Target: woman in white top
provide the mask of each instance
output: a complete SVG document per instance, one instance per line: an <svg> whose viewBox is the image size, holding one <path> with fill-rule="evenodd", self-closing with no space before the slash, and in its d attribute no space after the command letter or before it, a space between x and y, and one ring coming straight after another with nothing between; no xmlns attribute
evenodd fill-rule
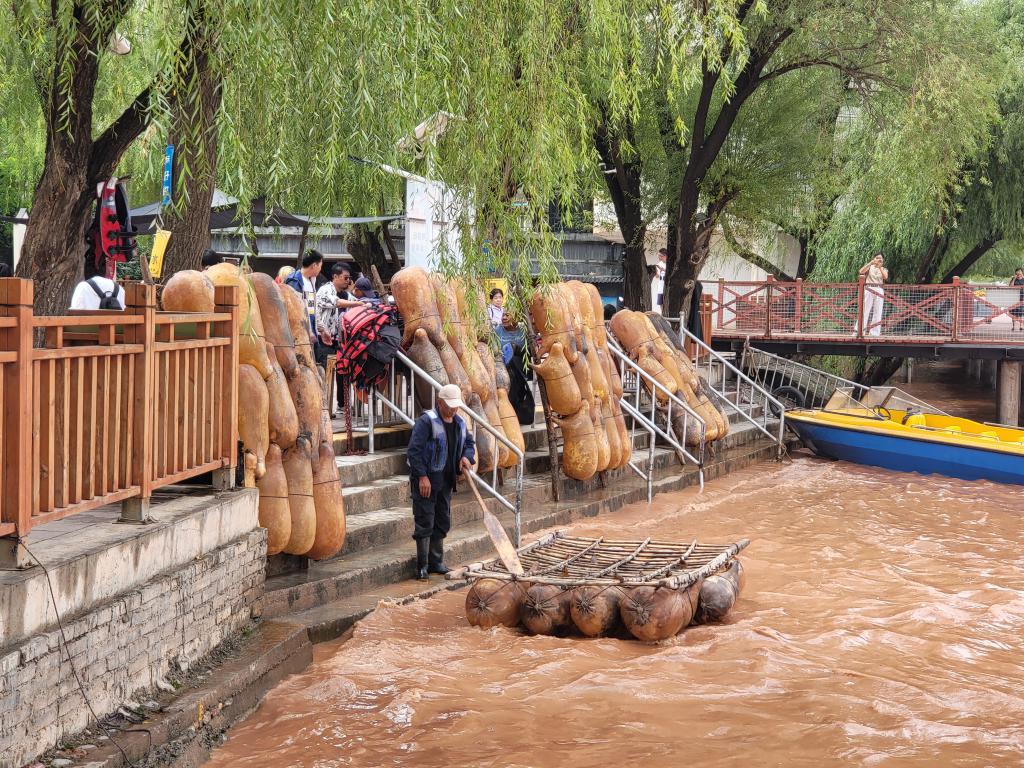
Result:
<svg viewBox="0 0 1024 768"><path fill-rule="evenodd" d="M873 336L880 336L884 311L884 290L881 286L889 277L888 271L884 266L884 255L879 251L872 259L859 270L858 274L863 277L865 282L863 316L863 331L867 334Z"/></svg>
<svg viewBox="0 0 1024 768"><path fill-rule="evenodd" d="M488 316L492 327L496 330L502 326L504 314L503 304L504 298L503 291L499 288L494 288L489 293Z"/></svg>

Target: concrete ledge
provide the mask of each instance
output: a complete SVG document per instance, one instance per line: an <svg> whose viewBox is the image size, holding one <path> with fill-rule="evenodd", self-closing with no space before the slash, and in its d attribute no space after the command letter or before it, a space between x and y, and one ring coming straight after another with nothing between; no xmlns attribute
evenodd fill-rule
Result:
<svg viewBox="0 0 1024 768"><path fill-rule="evenodd" d="M137 589L162 572L179 568L248 534L258 527L258 493L252 488L219 493L185 492L179 489L154 496L152 524L136 525L116 522L120 511L112 506L34 528L26 544L49 572L55 599L62 621L68 621L126 591ZM23 571L0 571L0 649L16 645L33 635L57 625L44 571L37 566Z"/></svg>
<svg viewBox="0 0 1024 768"><path fill-rule="evenodd" d="M198 665L212 670L208 675L196 678L174 694L160 694L156 698L162 709L140 726L127 726L135 730L125 732L109 731L109 735L127 754L134 764L150 766L175 766L193 768L205 762L213 745L219 743L219 735L253 711L267 692L289 675L302 671L312 660L312 649L305 627L293 623L272 621L259 624L229 641ZM98 749L90 752L85 760L88 768L122 768L125 764L124 757L110 740Z"/></svg>

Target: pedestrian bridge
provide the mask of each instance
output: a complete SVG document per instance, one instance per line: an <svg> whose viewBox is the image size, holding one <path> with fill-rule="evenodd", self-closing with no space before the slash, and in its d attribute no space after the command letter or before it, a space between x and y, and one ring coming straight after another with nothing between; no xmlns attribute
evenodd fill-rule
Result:
<svg viewBox="0 0 1024 768"><path fill-rule="evenodd" d="M746 339L762 348L784 354L796 353L961 359L995 359L1024 360L1024 289L1005 285L976 285L957 280L950 284L926 285L843 283L782 282L770 279L763 281L724 281L704 284L704 319L710 315L711 335L716 348L738 350Z"/></svg>

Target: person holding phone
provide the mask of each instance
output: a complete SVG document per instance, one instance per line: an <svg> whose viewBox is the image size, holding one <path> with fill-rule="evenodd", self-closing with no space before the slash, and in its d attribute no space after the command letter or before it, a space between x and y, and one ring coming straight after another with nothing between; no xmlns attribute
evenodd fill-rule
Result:
<svg viewBox="0 0 1024 768"><path fill-rule="evenodd" d="M881 252L877 252L870 261L860 268L858 273L865 281L863 316L863 330L867 335L881 336L882 320L884 313L884 290L881 286L888 280L889 274L884 264L884 256Z"/></svg>

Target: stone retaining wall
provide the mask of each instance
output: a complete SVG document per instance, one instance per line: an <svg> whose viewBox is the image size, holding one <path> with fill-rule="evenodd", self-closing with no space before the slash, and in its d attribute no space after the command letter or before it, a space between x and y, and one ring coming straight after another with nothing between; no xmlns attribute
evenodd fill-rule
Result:
<svg viewBox="0 0 1024 768"><path fill-rule="evenodd" d="M67 659L69 653L94 710L102 717L116 711L126 700L142 698L171 672L185 669L241 628L257 613L263 592L266 561L266 530L258 528L185 564L165 572L64 623L67 651L55 626L0 652L0 768L15 768L89 725L91 717Z"/></svg>

